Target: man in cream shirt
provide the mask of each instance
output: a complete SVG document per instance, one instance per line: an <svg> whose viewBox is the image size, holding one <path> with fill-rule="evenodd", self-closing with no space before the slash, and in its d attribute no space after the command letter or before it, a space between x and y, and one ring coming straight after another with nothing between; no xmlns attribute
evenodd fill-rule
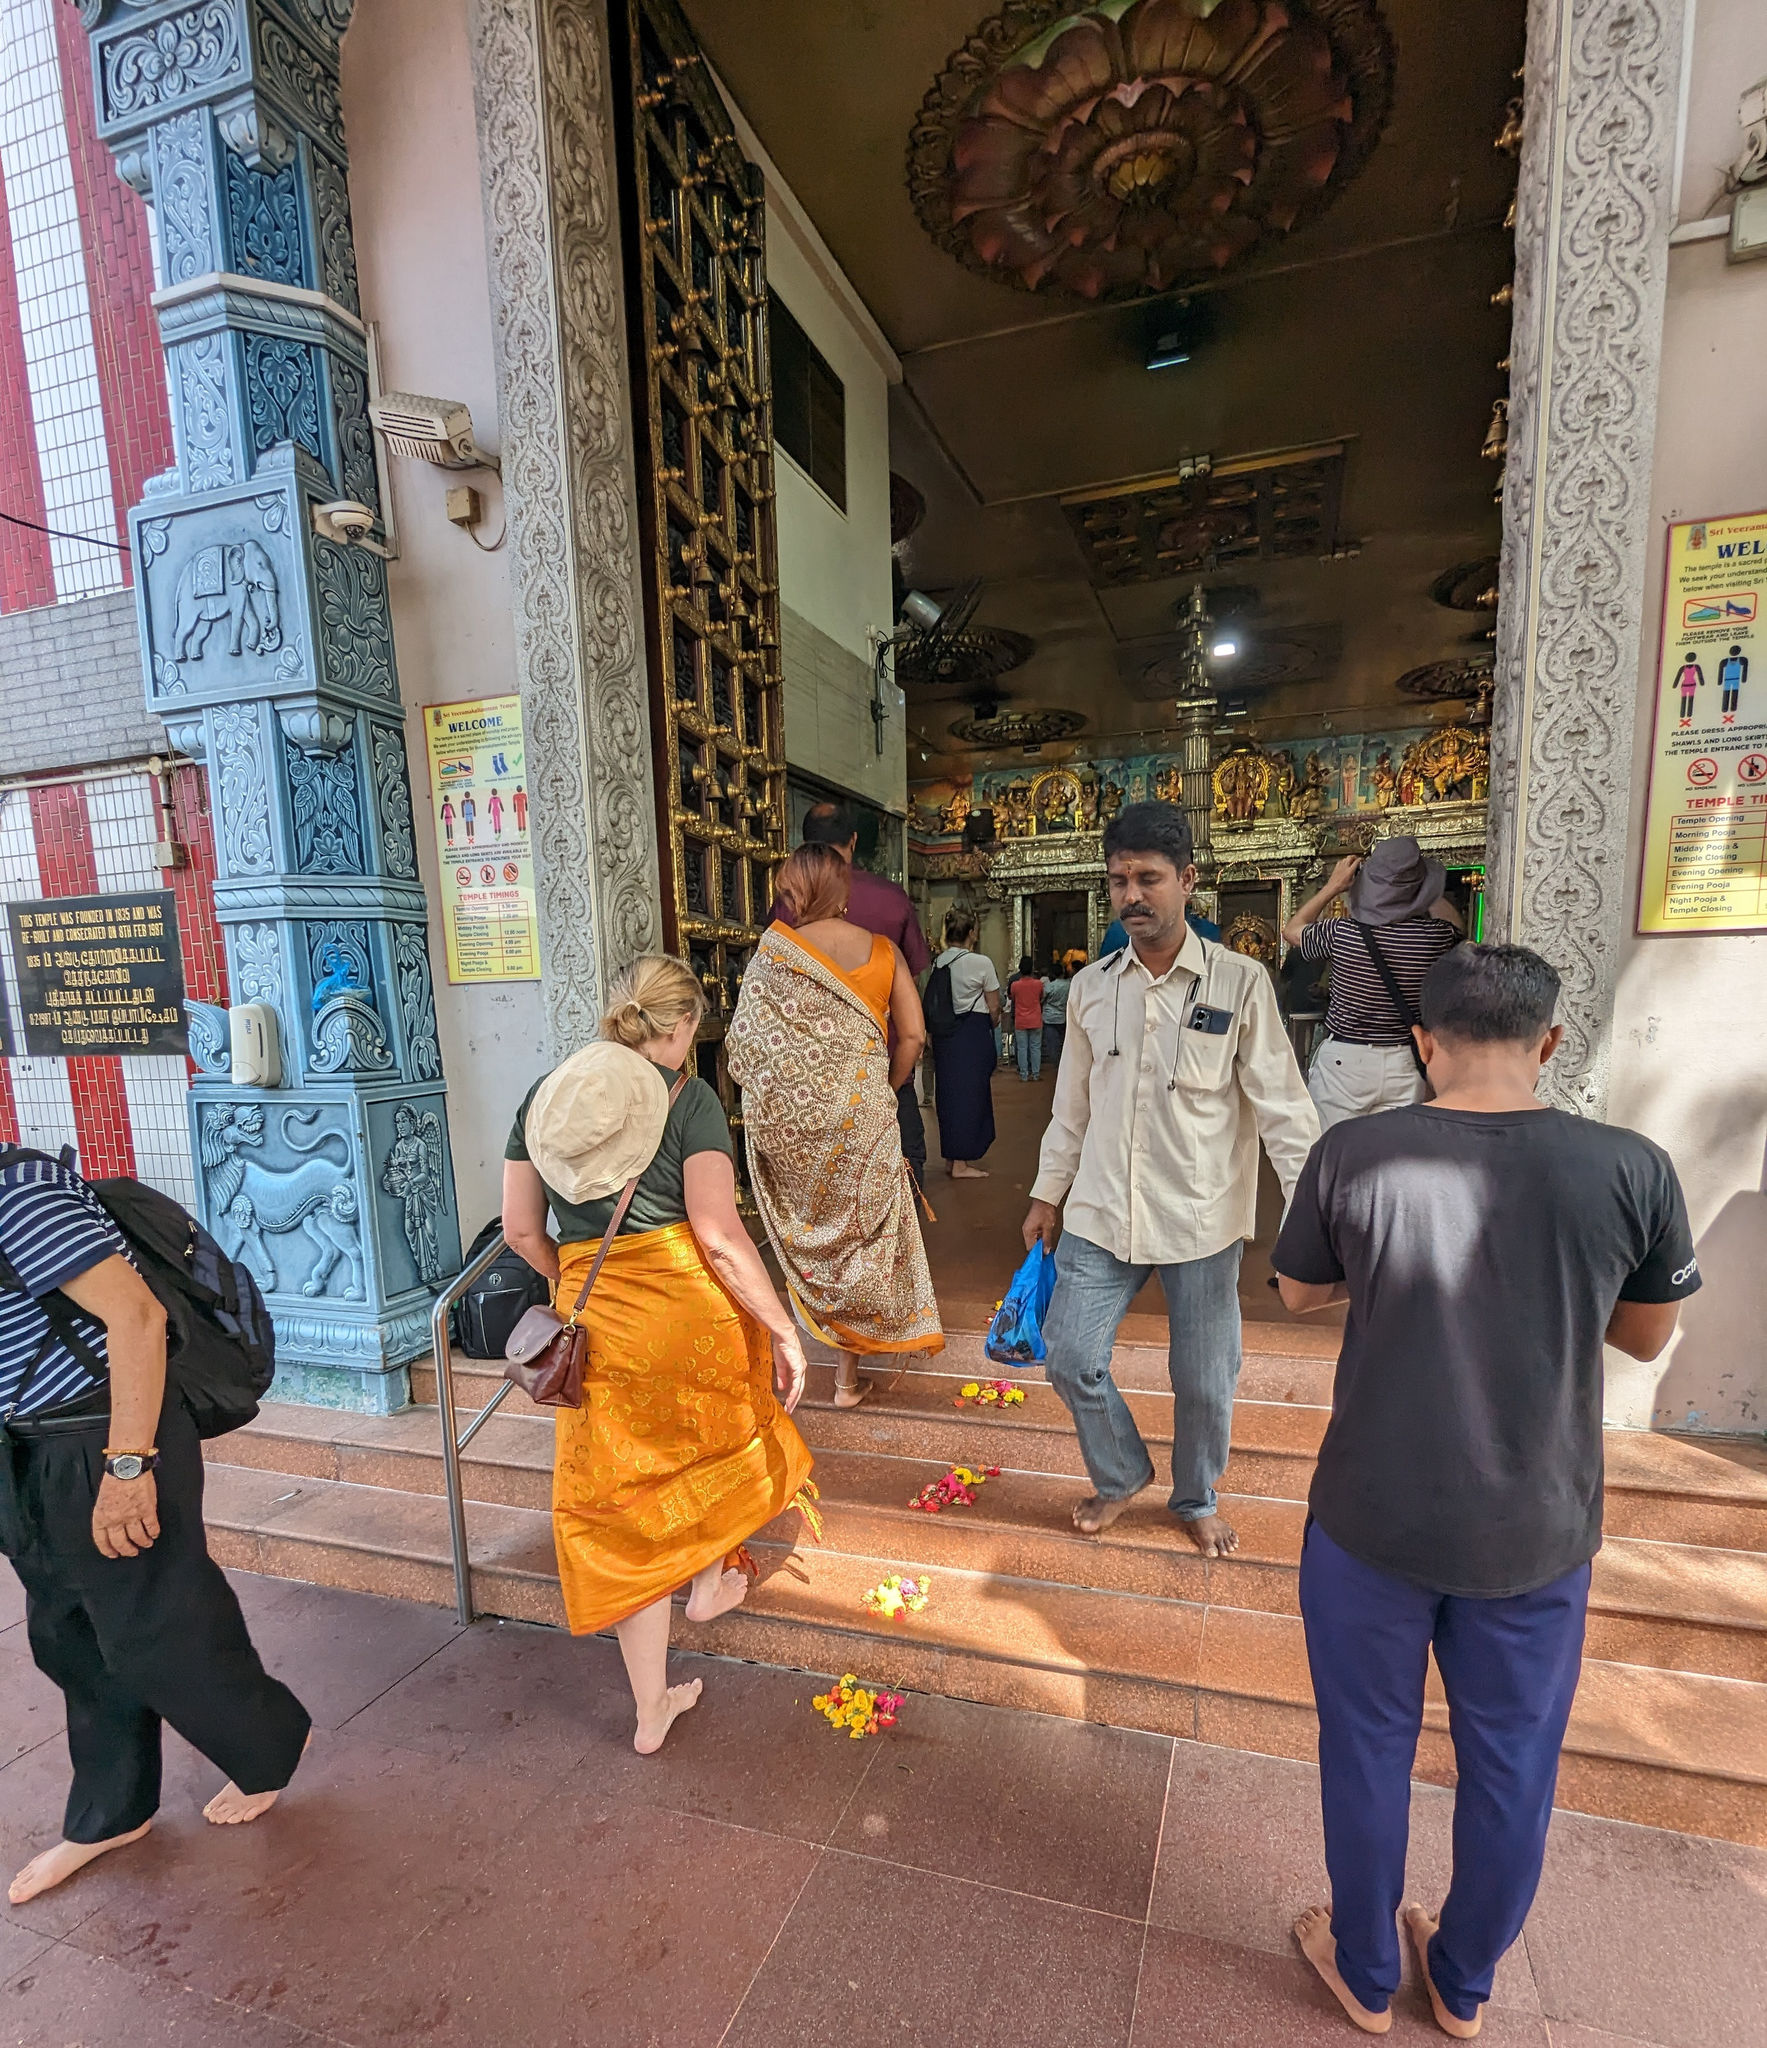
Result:
<svg viewBox="0 0 1767 2048"><path fill-rule="evenodd" d="M1258 1139L1269 1152L1286 1201L1321 1127L1282 1023L1273 982L1262 964L1205 939L1186 925L1185 910L1197 879L1188 820L1173 804L1129 805L1105 831L1104 845L1113 911L1130 935L1127 949L1081 970L1071 985L1063 1055L1023 1236L1055 1249L1058 1278L1045 1329L1048 1377L1073 1416L1094 1493L1074 1508L1075 1527L1090 1535L1105 1529L1156 1476L1146 1445L1110 1373L1119 1323L1150 1273L1157 1270L1168 1303L1174 1415L1172 1510L1207 1557L1232 1552L1238 1537L1218 1514L1215 1484L1226 1465L1241 1351L1238 1276L1244 1242L1255 1230Z"/></svg>

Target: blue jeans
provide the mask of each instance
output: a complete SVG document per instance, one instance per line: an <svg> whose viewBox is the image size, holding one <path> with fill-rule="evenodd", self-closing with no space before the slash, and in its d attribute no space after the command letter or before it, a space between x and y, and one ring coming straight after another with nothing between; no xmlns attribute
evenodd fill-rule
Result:
<svg viewBox="0 0 1767 2048"><path fill-rule="evenodd" d="M1216 1483L1228 1461L1233 1401L1241 1362L1241 1325L1237 1285L1243 1247L1240 1241L1209 1257L1157 1267L1125 1263L1086 1239L1064 1230L1056 1252L1057 1282L1044 1326L1047 1376L1074 1420L1085 1464L1099 1499L1121 1499L1150 1484L1156 1472L1144 1441L1111 1375L1111 1353L1121 1321L1151 1272L1157 1270L1167 1301L1170 1331L1169 1368L1174 1398L1173 1487L1168 1506L1183 1520L1195 1520L1217 1511Z"/></svg>
<svg viewBox="0 0 1767 2048"><path fill-rule="evenodd" d="M1015 1041L1018 1070L1021 1079L1034 1079L1040 1076L1043 1050L1042 1028L1036 1027L1015 1027Z"/></svg>
<svg viewBox="0 0 1767 2048"><path fill-rule="evenodd" d="M1496 1966L1520 1933L1538 1886L1564 1734L1580 1671L1590 1573L1587 1563L1533 1593L1497 1598L1454 1596L1415 1586L1353 1558L1310 1520L1305 1537L1298 1590L1318 1711L1322 1809L1338 1966L1353 1995L1369 2010L1384 2010L1401 1979L1401 1948L1395 1920L1404 1892L1412 1768L1422 1719L1428 1655L1433 1644L1447 1699L1457 1768L1451 1884L1429 1952L1430 1976L1450 2013L1470 2021L1490 1995Z"/></svg>

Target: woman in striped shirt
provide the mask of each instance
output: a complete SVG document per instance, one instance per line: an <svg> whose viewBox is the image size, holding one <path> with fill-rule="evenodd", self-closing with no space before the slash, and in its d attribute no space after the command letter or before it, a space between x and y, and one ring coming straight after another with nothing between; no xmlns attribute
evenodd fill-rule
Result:
<svg viewBox="0 0 1767 2048"><path fill-rule="evenodd" d="M1282 935L1305 959L1329 961L1331 990L1324 1035L1312 1063L1308 1086L1324 1128L1354 1116L1425 1099L1427 1086L1411 1033L1424 974L1435 960L1462 940L1460 916L1445 898L1445 869L1424 857L1415 838L1407 835L1379 841L1365 861L1351 855L1339 861L1323 887L1291 916ZM1322 917L1327 904L1348 889L1348 916Z"/></svg>

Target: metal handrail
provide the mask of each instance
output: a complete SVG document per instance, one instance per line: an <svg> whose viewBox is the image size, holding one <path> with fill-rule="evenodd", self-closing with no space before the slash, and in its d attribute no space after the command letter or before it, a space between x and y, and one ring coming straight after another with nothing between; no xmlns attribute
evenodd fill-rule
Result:
<svg viewBox="0 0 1767 2048"><path fill-rule="evenodd" d="M431 1322L452 1560L458 1616L463 1625L472 1623L474 1616L460 1455L508 1393L512 1383L505 1379L461 1436L456 1437L456 1415L452 1377L452 1354L448 1326L450 1309L509 1246L501 1233L437 1296Z"/></svg>

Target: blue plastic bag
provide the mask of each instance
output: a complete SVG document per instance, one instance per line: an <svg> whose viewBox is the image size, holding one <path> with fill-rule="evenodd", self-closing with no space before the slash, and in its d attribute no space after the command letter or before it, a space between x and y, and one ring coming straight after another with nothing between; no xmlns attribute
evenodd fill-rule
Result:
<svg viewBox="0 0 1767 2048"><path fill-rule="evenodd" d="M1056 1281L1056 1260L1039 1239L1018 1269L991 1324L985 1344L986 1355L992 1362L1017 1366L1043 1362L1047 1354L1042 1328Z"/></svg>

